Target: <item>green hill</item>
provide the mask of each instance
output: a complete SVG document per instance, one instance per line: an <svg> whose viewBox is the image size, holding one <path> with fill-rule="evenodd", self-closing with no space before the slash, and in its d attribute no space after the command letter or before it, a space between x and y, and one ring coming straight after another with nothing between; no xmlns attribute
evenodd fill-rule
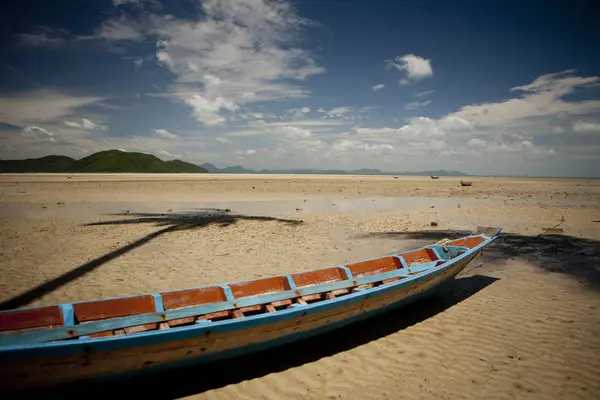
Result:
<svg viewBox="0 0 600 400"><path fill-rule="evenodd" d="M53 173L66 172L76 161L75 159L65 156L50 155L45 157L16 160L0 160L0 173L29 173L34 172Z"/></svg>
<svg viewBox="0 0 600 400"><path fill-rule="evenodd" d="M208 171L196 165L179 160L164 161L153 155L143 153L127 152L116 150L109 150L96 153L78 160L62 156L49 156L36 159L16 160L8 160L0 161L0 173L38 172L91 173L95 172L116 173L126 172L137 173L204 173Z"/></svg>
<svg viewBox="0 0 600 400"><path fill-rule="evenodd" d="M171 168L170 172L189 173L205 173L209 172L209 171L197 165L182 161L183 160L170 160L165 163Z"/></svg>

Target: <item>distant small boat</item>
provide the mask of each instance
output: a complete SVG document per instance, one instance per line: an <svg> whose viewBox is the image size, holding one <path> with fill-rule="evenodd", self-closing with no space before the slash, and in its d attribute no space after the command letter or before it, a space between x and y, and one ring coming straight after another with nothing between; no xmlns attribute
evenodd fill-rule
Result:
<svg viewBox="0 0 600 400"><path fill-rule="evenodd" d="M498 237L502 228L479 228L476 232L455 240L443 240L427 246L360 262L247 281L133 296L19 309L0 312L0 391L36 388L77 381L96 380L232 357L284 344L332 330L431 295L465 268L473 258Z"/></svg>
<svg viewBox="0 0 600 400"><path fill-rule="evenodd" d="M472 185L472 181L463 181L461 180L460 182L462 186L470 186Z"/></svg>
<svg viewBox="0 0 600 400"><path fill-rule="evenodd" d="M431 179L439 179L439 176L431 176Z"/></svg>

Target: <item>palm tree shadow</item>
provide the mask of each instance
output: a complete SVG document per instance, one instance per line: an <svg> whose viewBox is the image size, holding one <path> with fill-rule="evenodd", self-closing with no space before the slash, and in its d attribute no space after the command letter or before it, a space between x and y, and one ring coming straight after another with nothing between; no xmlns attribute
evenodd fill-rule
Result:
<svg viewBox="0 0 600 400"><path fill-rule="evenodd" d="M596 240L565 235L551 234L543 234L534 236L522 235L511 233L502 233L497 241L484 251L488 254L496 253L494 257L523 261L537 266L548 272L554 272L568 275L596 290L600 290L600 241ZM361 235L360 238L396 238L400 240L413 240L420 244L422 242L426 244L445 238L458 238L469 234L471 232L458 230L425 230L421 231L399 232L378 232Z"/></svg>
<svg viewBox="0 0 600 400"><path fill-rule="evenodd" d="M114 393L135 393L137 397L148 397L160 399L179 398L208 391L244 381L258 378L317 361L322 358L345 352L400 331L424 321L464 301L500 279L483 275L474 275L454 279L434 296L417 302L412 305L394 310L320 335L293 343L228 360L216 361L210 363L112 380L110 385L94 382L81 382L45 389L41 392L45 398L80 398L82 393L94 393L100 396L114 396ZM21 393L28 398L37 398L36 390L29 393Z"/></svg>
<svg viewBox="0 0 600 400"><path fill-rule="evenodd" d="M71 270L53 279L39 285L0 304L0 310L8 310L22 307L59 288L83 276L105 264L167 233L200 229L212 225L216 225L220 227L228 227L242 220L265 221L274 221L291 225L299 225L304 221L262 216L251 216L239 214L232 214L228 211L215 209L200 210L191 212L161 214L155 213L141 213L111 214L109 215L124 217L120 219L90 223L83 226L101 226L139 224L147 224L162 228L157 231L144 236L137 240L108 253L91 261L78 266Z"/></svg>

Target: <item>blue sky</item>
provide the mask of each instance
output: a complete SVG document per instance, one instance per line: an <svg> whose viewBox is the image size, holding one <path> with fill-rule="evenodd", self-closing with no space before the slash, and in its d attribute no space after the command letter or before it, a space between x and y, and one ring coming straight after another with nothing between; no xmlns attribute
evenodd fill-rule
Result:
<svg viewBox="0 0 600 400"><path fill-rule="evenodd" d="M0 159L62 154L77 157L112 148L152 153L164 159L180 158L195 163L211 162L219 166L239 164L252 168L377 168L390 171L434 169L459 170L474 174L600 176L600 56L593 39L600 36L600 28L593 19L599 9L590 1L556 2L479 1L183 0L164 2L157 0L62 1L60 7L48 7L45 1L26 1L1 6L4 17L0 55Z"/></svg>

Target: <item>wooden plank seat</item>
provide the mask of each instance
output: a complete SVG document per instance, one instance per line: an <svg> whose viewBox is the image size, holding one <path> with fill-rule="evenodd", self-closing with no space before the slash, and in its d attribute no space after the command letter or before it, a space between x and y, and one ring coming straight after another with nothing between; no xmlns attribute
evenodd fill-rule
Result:
<svg viewBox="0 0 600 400"><path fill-rule="evenodd" d="M29 309L5 311L0 314L0 334L12 334L20 332L24 332L40 330L64 325L64 321L62 311L59 306L48 306Z"/></svg>
<svg viewBox="0 0 600 400"><path fill-rule="evenodd" d="M72 304L76 323L83 324L111 319L121 317L125 317L143 314L148 314L156 312L156 308L154 298L150 295L143 295L139 296L77 303ZM142 332L149 330L157 329L157 323L149 323L125 327L124 326L123 331L118 330L108 330L101 332L95 332L90 334L91 337L101 337L119 334Z"/></svg>
<svg viewBox="0 0 600 400"><path fill-rule="evenodd" d="M415 265L427 263L439 260L438 256L434 250L429 248L425 248L417 250L398 254L404 259L408 267Z"/></svg>
<svg viewBox="0 0 600 400"><path fill-rule="evenodd" d="M188 301L180 297L180 302L167 303L169 307L184 305L187 307L168 309L161 312L155 312L154 298L150 295L131 298L103 300L104 301L73 304L78 322L85 318L86 322L67 327L53 328L40 332L15 335L8 340L0 339L0 344L12 344L51 341L86 335L92 336L104 332L111 334L126 334L125 328L144 325L146 329L158 329L160 323L167 322L169 327L198 322L202 320L210 320L207 315L217 313L223 318L242 316L239 312L234 315L235 311L247 307L259 305L267 312L266 304L272 304L278 307L289 307L304 306L308 304L305 299L309 296L325 301L325 293L343 289L350 291L355 286L380 282L391 279L403 279L409 276L407 271L396 267L402 266L400 260L394 257L385 257L384 261L378 260L361 265L359 271L363 276L321 285L310 285L292 290L287 277L277 277L258 280L237 284L230 284L231 292L239 297L232 300L190 306ZM374 270L393 267L397 268L374 275L368 273ZM110 304L110 308L100 307L101 303ZM265 294L260 294L265 288L270 291ZM123 306L128 303L130 307Z"/></svg>
<svg viewBox="0 0 600 400"><path fill-rule="evenodd" d="M347 265L347 267L355 278L378 274L395 270L402 269L403 267L400 260L396 257L391 256L351 264Z"/></svg>
<svg viewBox="0 0 600 400"><path fill-rule="evenodd" d="M260 279L228 285L234 298L238 299L269 294L289 291L291 288L290 284L286 277L279 276Z"/></svg>
<svg viewBox="0 0 600 400"><path fill-rule="evenodd" d="M317 270L294 274L291 276L297 288L325 284L346 280L350 278L344 269L340 267L331 267Z"/></svg>

